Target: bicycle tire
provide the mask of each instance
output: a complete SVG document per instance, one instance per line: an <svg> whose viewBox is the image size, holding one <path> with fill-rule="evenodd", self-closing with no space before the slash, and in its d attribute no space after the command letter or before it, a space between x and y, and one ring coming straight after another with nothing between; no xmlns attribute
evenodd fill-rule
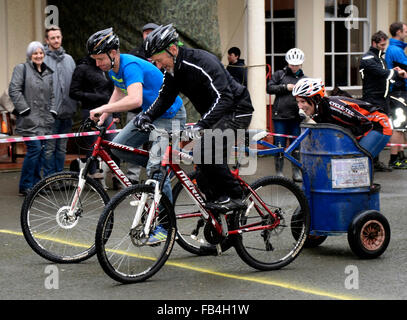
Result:
<svg viewBox="0 0 407 320"><path fill-rule="evenodd" d="M301 251L309 234L310 220L309 208L307 200L302 190L292 181L284 177L270 176L259 179L250 186L274 213L278 214L281 220L277 227L271 230L244 232L240 232L236 237L235 244L235 248L241 259L253 268L264 271L280 269L293 261ZM246 197L246 201L248 209L235 216L234 225L234 229L245 229L250 224L265 225L274 223L274 220L267 212L262 219L252 204L258 204L257 200L253 200L249 193ZM298 237L293 237L291 218L299 206L304 213L302 221L297 221L296 225Z"/></svg>
<svg viewBox="0 0 407 320"><path fill-rule="evenodd" d="M109 201L109 197L99 182L91 178L87 177L80 199L79 207L82 212L78 211L78 215L73 222L66 220L66 214L69 209L79 181L79 172L61 172L52 175L40 181L33 189L25 199L22 206L20 220L23 233L27 242L34 251L42 257L56 263L78 263L95 255L94 234L99 216L105 206Z"/></svg>
<svg viewBox="0 0 407 320"><path fill-rule="evenodd" d="M193 254L200 256L210 255L214 255L218 254L216 246L207 242L204 236L204 225L201 226L200 233L193 235L194 231L197 230L198 223L204 223L202 216L200 214L198 206L194 202L188 194L181 182L177 182L173 188L173 194L174 210L177 221L177 243L185 250ZM227 238L221 242L221 247L223 253L233 246L233 242L231 238ZM192 181L196 179L197 173L194 171L188 174L188 176ZM196 214L196 216L186 217L184 216L190 214Z"/></svg>
<svg viewBox="0 0 407 320"><path fill-rule="evenodd" d="M113 197L101 215L97 226L95 239L97 256L100 264L105 273L114 280L124 284L141 282L146 280L151 277L162 268L171 253L176 237L176 221L171 203L163 193L160 203L160 209L159 218L153 222L157 225L161 225L167 232L166 238L159 243L153 245L149 245L146 238L142 239L138 238L135 232L136 228L131 231L131 228L137 204L135 200L134 195L140 198L142 193L147 193L149 202L154 196L154 188L149 185L135 185L121 191ZM110 224L113 213L114 211L114 224ZM109 233L108 240L105 235ZM147 212L145 211L143 215L145 217ZM144 223L140 228L144 228Z"/></svg>

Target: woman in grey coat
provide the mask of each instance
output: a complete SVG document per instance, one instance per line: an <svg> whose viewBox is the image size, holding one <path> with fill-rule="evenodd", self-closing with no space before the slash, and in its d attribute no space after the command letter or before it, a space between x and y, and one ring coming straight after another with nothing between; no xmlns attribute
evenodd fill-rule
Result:
<svg viewBox="0 0 407 320"><path fill-rule="evenodd" d="M53 114L56 114L54 101L52 75L53 71L44 64L45 51L43 45L39 42L32 42L28 45L27 52L27 63L17 65L14 69L9 88L9 94L17 112L16 133L26 137L50 134L54 120ZM20 194L25 196L41 178L41 171L43 164L45 141L26 141L27 152L23 164L19 186L19 190Z"/></svg>

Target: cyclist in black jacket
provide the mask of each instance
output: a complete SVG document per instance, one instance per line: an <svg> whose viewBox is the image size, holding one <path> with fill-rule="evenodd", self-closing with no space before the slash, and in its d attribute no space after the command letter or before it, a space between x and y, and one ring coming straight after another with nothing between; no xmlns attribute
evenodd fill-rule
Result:
<svg viewBox="0 0 407 320"><path fill-rule="evenodd" d="M238 83L225 69L217 57L210 53L203 50L185 48L178 40L178 35L172 24L165 26L160 26L149 34L144 43L144 47L147 57L151 57L158 67L165 69L164 81L157 99L146 112L142 113L135 121L136 126L143 127L146 123L150 123L164 113L180 92L188 97L202 117L196 124L189 129L189 137L195 137L204 129L219 129L223 131L227 129L247 129L251 121L253 110L249 93L246 88ZM243 207L242 196L242 190L239 184L232 175L227 164L227 160L231 150L220 143L212 144L212 164L198 164L198 184L211 204L210 209L226 211ZM221 164L215 164L214 160L215 156L219 151L223 155ZM204 144L201 140L202 158L205 153Z"/></svg>

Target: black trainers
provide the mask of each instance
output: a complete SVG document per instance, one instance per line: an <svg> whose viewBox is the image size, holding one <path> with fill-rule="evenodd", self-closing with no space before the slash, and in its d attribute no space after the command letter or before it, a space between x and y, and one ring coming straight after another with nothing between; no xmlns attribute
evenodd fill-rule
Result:
<svg viewBox="0 0 407 320"><path fill-rule="evenodd" d="M210 202L205 205L206 209L220 213L225 213L230 211L243 209L247 206L243 203L242 199L233 199L224 195L217 200L213 202Z"/></svg>
<svg viewBox="0 0 407 320"><path fill-rule="evenodd" d="M398 160L393 161L395 162L389 163L389 167L393 169L407 169L407 163L403 163L405 162Z"/></svg>
<svg viewBox="0 0 407 320"><path fill-rule="evenodd" d="M374 163L374 171L377 172L391 172L392 170L392 168L391 167L387 167L383 162L379 161L378 161Z"/></svg>

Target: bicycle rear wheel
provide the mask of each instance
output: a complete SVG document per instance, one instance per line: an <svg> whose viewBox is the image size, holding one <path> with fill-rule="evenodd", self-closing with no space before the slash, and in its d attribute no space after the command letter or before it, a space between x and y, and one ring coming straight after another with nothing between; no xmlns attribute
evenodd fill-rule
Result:
<svg viewBox="0 0 407 320"><path fill-rule="evenodd" d="M109 197L101 185L96 181L88 177L81 194L78 204L78 208L73 219L69 219L68 213L78 186L79 174L74 172L62 172L50 176L40 181L25 199L21 211L21 227L26 240L32 249L38 254L44 258L56 263L76 263L87 259L95 254L94 234L99 216L105 206L109 201Z"/></svg>
<svg viewBox="0 0 407 320"><path fill-rule="evenodd" d="M151 233L145 236L143 231L148 214L148 208L152 206L154 201L154 187L147 185L134 185L119 192L108 204L100 218L96 231L96 237L95 241L98 260L106 274L113 279L122 283L134 283L143 281L154 275L164 264L168 258L173 247L176 236L176 224L172 206L167 197L163 193L159 207L159 213L152 223ZM147 194L147 202L142 214L141 223L132 230L132 226L136 211L139 205L138 201L141 197L143 193ZM149 241L154 231L160 225L159 240L153 243ZM114 214L114 224L110 223L113 217Z"/></svg>
<svg viewBox="0 0 407 320"><path fill-rule="evenodd" d="M243 231L236 237L235 246L236 250L240 257L249 265L259 270L273 270L282 268L292 262L298 255L301 251L308 236L310 220L309 209L308 203L304 194L300 188L292 181L282 177L271 176L260 179L253 183L252 187L266 205L268 209L276 215L276 219L266 211L254 197L252 194L247 195L246 202L248 209L236 215L234 228ZM292 225L292 217L300 207L303 213ZM269 228L256 231L250 231L244 230L253 227L265 227L267 225ZM297 235L295 238L292 233Z"/></svg>
<svg viewBox="0 0 407 320"><path fill-rule="evenodd" d="M174 210L177 223L177 243L185 250L193 254L202 256L205 255L217 255L217 250L215 245L209 243L206 239L204 235L205 220L200 212L199 208L180 182L178 182L173 189ZM232 239L227 238L221 242L221 247L223 253L233 245ZM188 174L189 178L193 181L196 179L196 172Z"/></svg>

